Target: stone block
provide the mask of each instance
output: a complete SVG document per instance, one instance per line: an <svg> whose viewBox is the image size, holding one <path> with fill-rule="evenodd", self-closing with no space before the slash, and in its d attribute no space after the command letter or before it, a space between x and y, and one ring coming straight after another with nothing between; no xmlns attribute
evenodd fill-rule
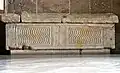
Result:
<svg viewBox="0 0 120 73"><path fill-rule="evenodd" d="M8 9L7 7L8 10L8 13L19 13L20 11L20 0L7 0L6 4L7 3L8 3L7 5Z"/></svg>
<svg viewBox="0 0 120 73"><path fill-rule="evenodd" d="M47 13L68 13L69 11L69 0L25 0L19 1L21 0L16 0L13 2L12 2L9 0L8 1L8 12L11 13L20 13L21 11L25 11L29 13L34 13L38 12L39 13L44 13L42 12Z"/></svg>
<svg viewBox="0 0 120 73"><path fill-rule="evenodd" d="M119 22L118 18L119 17L111 13L107 13L95 14L73 14L75 13L72 14L67 16L66 20L64 21L67 22L73 22L86 23L105 23L103 24L108 23L118 23Z"/></svg>
<svg viewBox="0 0 120 73"><path fill-rule="evenodd" d="M23 6L22 10L25 11L29 12L30 13L36 13L36 0L23 0L22 2Z"/></svg>
<svg viewBox="0 0 120 73"><path fill-rule="evenodd" d="M44 13L68 13L69 11L69 0L41 0L43 1Z"/></svg>
<svg viewBox="0 0 120 73"><path fill-rule="evenodd" d="M26 12L23 12L22 17L22 21L25 22L61 22L61 20L64 15L67 15L63 13L57 14L59 13L40 13L36 15L37 14L30 14Z"/></svg>
<svg viewBox="0 0 120 73"><path fill-rule="evenodd" d="M16 14L8 13L10 14L2 14L1 16L1 20L4 22L20 22L20 16Z"/></svg>
<svg viewBox="0 0 120 73"><path fill-rule="evenodd" d="M111 11L112 6L112 2L111 1L113 0L91 0L91 13L110 13Z"/></svg>
<svg viewBox="0 0 120 73"><path fill-rule="evenodd" d="M89 0L71 0L71 13L89 13Z"/></svg>
<svg viewBox="0 0 120 73"><path fill-rule="evenodd" d="M21 0L16 0L13 2L12 2L9 0L8 1L8 12L11 13L21 13L22 11L26 11L30 13L36 13L36 0L25 0L19 1ZM39 6L39 12L42 12L41 6ZM39 1L40 0L38 0L38 1Z"/></svg>

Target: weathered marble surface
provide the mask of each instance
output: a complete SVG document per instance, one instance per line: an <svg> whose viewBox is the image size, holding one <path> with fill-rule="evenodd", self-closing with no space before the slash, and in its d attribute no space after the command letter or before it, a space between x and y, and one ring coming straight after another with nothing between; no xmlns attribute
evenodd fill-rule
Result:
<svg viewBox="0 0 120 73"><path fill-rule="evenodd" d="M36 54L43 55L80 55L80 54L79 50L11 50L11 54L14 55L32 55L30 54L34 55L38 55ZM81 54L83 55L90 54L95 54L93 55L102 54L110 54L110 50L108 49L102 49L100 50L82 50Z"/></svg>
<svg viewBox="0 0 120 73"><path fill-rule="evenodd" d="M26 12L25 11L22 15L22 21L25 22L61 22L63 16L67 14L61 13L44 13L34 14L32 13L30 14Z"/></svg>
<svg viewBox="0 0 120 73"><path fill-rule="evenodd" d="M39 13L44 12L44 13L48 12L46 13L65 13L69 12L69 0L37 0L37 3L36 0L22 0L21 2L21 6L20 4L20 0L15 0L15 2L11 3L8 4L8 12L13 12L11 13L15 12L19 12L21 7L22 9L22 11L26 11L30 13L36 13L36 9L38 12Z"/></svg>
<svg viewBox="0 0 120 73"><path fill-rule="evenodd" d="M8 4L8 12L12 13L16 12L16 13L20 12L20 8L22 7L22 11L26 11L30 13L36 13L36 9L38 13L69 13L69 11L72 13L101 13L105 12L106 13L111 12L113 4L113 2L112 2L113 0L38 0L36 3L36 0L22 0L21 3L23 5L20 5L20 0L15 0L15 2L11 3ZM9 1L11 0L7 0Z"/></svg>
<svg viewBox="0 0 120 73"><path fill-rule="evenodd" d="M90 11L89 6L90 6L89 2L90 4L90 0L70 0L71 2L71 4L70 9L71 13L89 13Z"/></svg>
<svg viewBox="0 0 120 73"><path fill-rule="evenodd" d="M0 61L0 73L9 73L7 72L12 73L120 73L120 55L84 55L80 56L76 55L78 56L72 55L34 55L30 54L32 55L17 55L7 56L5 59L5 56L0 56L1 60Z"/></svg>
<svg viewBox="0 0 120 73"><path fill-rule="evenodd" d="M23 22L73 22L88 23L118 23L118 21L119 21L117 16L111 13L96 14L76 14L74 13L70 14L60 13L62 14L54 13L41 13L37 15L35 14L30 14L26 12L24 14L23 12L22 18Z"/></svg>
<svg viewBox="0 0 120 73"><path fill-rule="evenodd" d="M6 30L7 39L6 43L7 43L6 47L20 48L21 49L23 45L30 46L34 49L80 49L78 48L87 49L97 49L107 47L111 47L113 50L115 47L115 31L114 24L86 24L88 23L80 24L75 24L57 23L31 23L18 23L14 24L8 24L6 25L7 31Z"/></svg>
<svg viewBox="0 0 120 73"><path fill-rule="evenodd" d="M94 13L105 13L112 12L112 7L113 9L112 5L113 7L113 0L91 0L91 12Z"/></svg>
<svg viewBox="0 0 120 73"><path fill-rule="evenodd" d="M32 14L25 12L23 12L21 16L22 22L72 22L87 23L117 23L119 22L118 18L119 17L111 13L96 14L76 14L74 13L70 14L62 13L38 13L40 14L30 13ZM20 15L16 14L8 13L10 14L2 14L1 19L3 22L20 22Z"/></svg>
<svg viewBox="0 0 120 73"><path fill-rule="evenodd" d="M16 14L8 13L10 14L2 14L1 16L1 20L4 22L20 22L20 16Z"/></svg>
<svg viewBox="0 0 120 73"><path fill-rule="evenodd" d="M69 11L69 0L42 0L42 1L44 5L43 4L44 9L43 7L44 11L42 12L48 13L46 12L50 13L48 12L53 13L68 13Z"/></svg>
<svg viewBox="0 0 120 73"><path fill-rule="evenodd" d="M118 18L119 17L111 13L103 13L101 14L74 14L68 15L65 21L66 22L74 22L87 23L118 23L119 22Z"/></svg>

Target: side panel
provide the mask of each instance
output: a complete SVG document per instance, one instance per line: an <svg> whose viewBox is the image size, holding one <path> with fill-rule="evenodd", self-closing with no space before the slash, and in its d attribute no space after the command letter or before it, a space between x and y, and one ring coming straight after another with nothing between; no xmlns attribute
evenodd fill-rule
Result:
<svg viewBox="0 0 120 73"><path fill-rule="evenodd" d="M16 37L16 25L14 24L6 24L6 48L9 49L8 47L16 47L16 43L17 45L16 40L17 40Z"/></svg>
<svg viewBox="0 0 120 73"><path fill-rule="evenodd" d="M111 27L110 29L110 27L106 27L105 29L104 27L104 32L103 36L104 40L104 47L108 48L115 49L115 27Z"/></svg>

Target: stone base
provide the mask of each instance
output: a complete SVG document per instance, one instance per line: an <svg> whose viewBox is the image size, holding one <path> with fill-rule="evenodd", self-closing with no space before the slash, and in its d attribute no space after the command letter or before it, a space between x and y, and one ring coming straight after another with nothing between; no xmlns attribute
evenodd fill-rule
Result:
<svg viewBox="0 0 120 73"><path fill-rule="evenodd" d="M36 54L45 55L86 55L86 54L95 55L100 54L98 55L103 54L110 54L110 50L109 49L95 50L82 50L81 54L80 53L80 51L78 50L73 50L75 49L71 50L11 50L11 54L14 55L22 55L20 54L24 55L27 54L31 55L32 53L32 55Z"/></svg>
<svg viewBox="0 0 120 73"><path fill-rule="evenodd" d="M0 50L0 55L11 55L11 54L10 50Z"/></svg>

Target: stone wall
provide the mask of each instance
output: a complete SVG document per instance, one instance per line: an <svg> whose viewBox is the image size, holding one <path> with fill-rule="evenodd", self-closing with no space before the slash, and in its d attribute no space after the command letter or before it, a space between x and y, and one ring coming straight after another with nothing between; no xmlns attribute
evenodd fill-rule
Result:
<svg viewBox="0 0 120 73"><path fill-rule="evenodd" d="M41 13L70 13L68 12L75 13L105 13L112 12L113 2L113 0L20 0L22 1L18 0L8 0L8 12L12 12L12 13L16 12L17 13L21 11L21 10L24 11L35 13L37 12L39 13L43 12Z"/></svg>

